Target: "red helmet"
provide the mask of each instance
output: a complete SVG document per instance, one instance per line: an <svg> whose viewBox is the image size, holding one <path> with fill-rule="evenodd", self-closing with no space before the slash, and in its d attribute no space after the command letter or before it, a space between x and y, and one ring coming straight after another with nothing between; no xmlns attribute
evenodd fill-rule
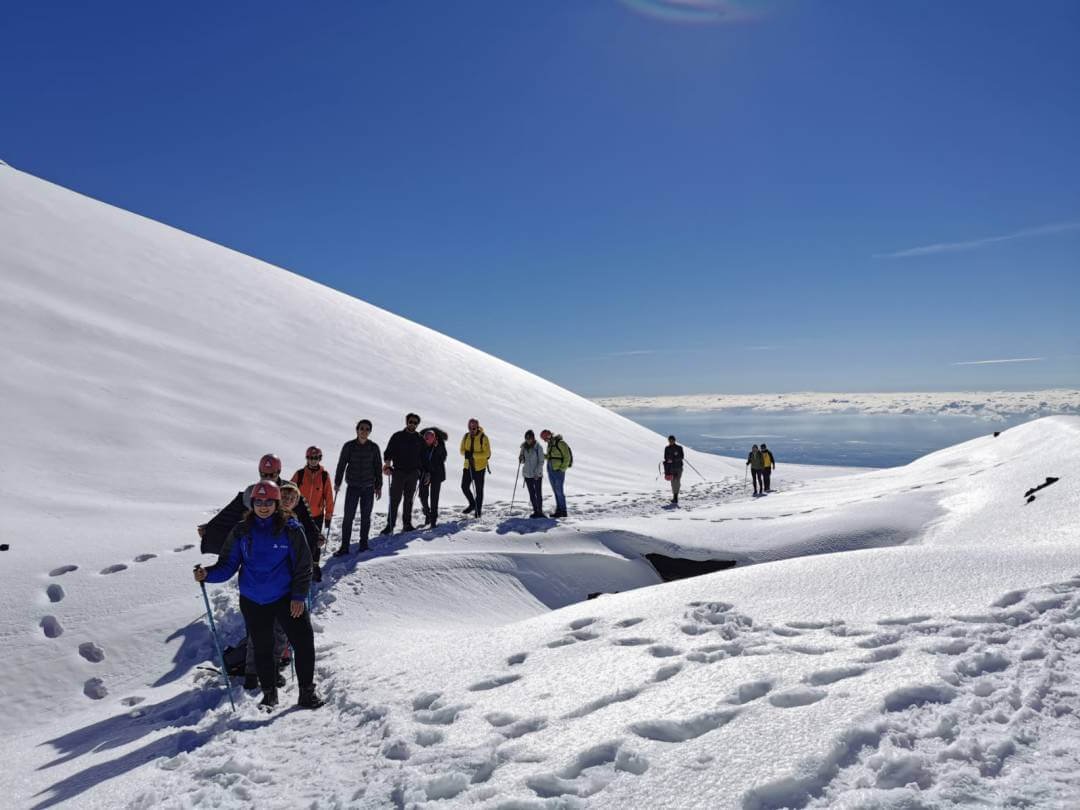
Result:
<svg viewBox="0 0 1080 810"><path fill-rule="evenodd" d="M273 474L277 475L281 473L282 466L280 458L273 454L266 454L259 460L259 470L260 474Z"/></svg>
<svg viewBox="0 0 1080 810"><path fill-rule="evenodd" d="M433 430L428 430L423 433L423 437L425 442L428 446L434 446L436 442L436 436Z"/></svg>
<svg viewBox="0 0 1080 810"><path fill-rule="evenodd" d="M547 429L543 429L540 434L541 439L545 441L549 441L553 435L551 431Z"/></svg>
<svg viewBox="0 0 1080 810"><path fill-rule="evenodd" d="M281 497L281 492L279 487L271 481L261 481L254 485L251 494L251 500L262 499L270 499L280 501Z"/></svg>
<svg viewBox="0 0 1080 810"><path fill-rule="evenodd" d="M316 456L321 457L323 454L321 449L316 446L311 446L306 450L305 455L307 457Z"/></svg>

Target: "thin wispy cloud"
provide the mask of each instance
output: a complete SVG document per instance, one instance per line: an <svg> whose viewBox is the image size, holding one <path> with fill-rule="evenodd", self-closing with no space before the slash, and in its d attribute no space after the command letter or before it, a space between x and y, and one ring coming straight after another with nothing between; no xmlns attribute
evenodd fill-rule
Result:
<svg viewBox="0 0 1080 810"><path fill-rule="evenodd" d="M760 9L755 13L738 0L619 0L623 5L643 15L668 22L685 23L731 23L745 21L760 15Z"/></svg>
<svg viewBox="0 0 1080 810"><path fill-rule="evenodd" d="M950 365L956 366L982 365L1037 362L1046 359L1042 357L1032 357L1030 358L1019 358L997 359L955 362Z"/></svg>
<svg viewBox="0 0 1080 810"><path fill-rule="evenodd" d="M894 252L874 254L874 258L883 258L888 259L905 258L979 249L994 244L1007 241L1045 236L1080 230L1080 221L1074 222L1055 223L1024 229L1007 234L966 241L930 244Z"/></svg>

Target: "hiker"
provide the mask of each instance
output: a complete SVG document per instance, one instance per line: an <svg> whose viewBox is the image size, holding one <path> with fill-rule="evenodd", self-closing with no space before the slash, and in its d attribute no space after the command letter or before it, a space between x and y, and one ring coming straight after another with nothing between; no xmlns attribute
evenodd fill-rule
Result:
<svg viewBox="0 0 1080 810"><path fill-rule="evenodd" d="M771 474L773 469L775 469L775 460L773 455L764 442L760 446L763 464L762 470L763 492L771 492Z"/></svg>
<svg viewBox="0 0 1080 810"><path fill-rule="evenodd" d="M402 529L406 532L413 531L412 518L413 501L421 473L422 459L426 446L422 437L417 431L420 421L419 415L410 412L406 417L406 427L393 434L388 442L383 458L383 472L391 476L390 493L387 525L380 534L388 536L393 534L399 503L402 507Z"/></svg>
<svg viewBox="0 0 1080 810"><path fill-rule="evenodd" d="M250 509L250 491L254 485L250 485L244 490L240 492L208 522L198 527L198 533L202 539L201 546L202 553L220 553L228 534ZM259 480L269 480L278 485L285 482L279 477L282 467L280 458L276 454L268 453L261 457L258 466ZM314 524L307 504L302 497L293 510L304 531L309 543L314 543L320 532ZM312 545L313 575L316 582L321 581L321 569L319 565L319 545Z"/></svg>
<svg viewBox="0 0 1080 810"><path fill-rule="evenodd" d="M329 474L321 464L323 454L320 448L312 446L305 451L306 465L295 472L291 480L296 483L312 514L312 521L321 533L325 528L328 532L331 523L334 506L334 493Z"/></svg>
<svg viewBox="0 0 1080 810"><path fill-rule="evenodd" d="M763 467L764 463L762 455L758 445L754 444L750 452L746 463L750 468L753 483L754 495L759 495L764 494L763 473Z"/></svg>
<svg viewBox="0 0 1080 810"><path fill-rule="evenodd" d="M565 472L573 464L573 455L568 445L560 434L554 434L549 429L541 430L541 439L547 443L546 454L548 479L553 491L556 503L556 510L549 516L556 518L567 517L567 511L564 490Z"/></svg>
<svg viewBox="0 0 1080 810"><path fill-rule="evenodd" d="M668 435L668 444L665 448L663 466L665 477L670 482L672 491L671 505L677 505L681 484L681 477L683 470L684 449L677 444L675 435Z"/></svg>
<svg viewBox="0 0 1080 810"><path fill-rule="evenodd" d="M349 555L352 530L358 503L361 514L360 536L357 553L363 553L369 550L369 540L373 502L382 496L382 458L379 446L370 439L373 423L367 419L360 419L356 425L356 439L347 441L342 447L336 468L334 482L334 495L338 494L343 480L347 483L341 531L341 544L334 556Z"/></svg>
<svg viewBox="0 0 1080 810"><path fill-rule="evenodd" d="M522 472L532 506L532 513L529 518L543 518L542 493L544 458L543 450L536 440L533 430L525 430L524 440L519 449L519 462L522 466Z"/></svg>
<svg viewBox="0 0 1080 810"><path fill-rule="evenodd" d="M473 513L478 519L481 515L483 502L484 480L489 467L489 461L491 453L490 442L476 418L468 419L466 433L460 442L460 451L464 458L464 466L461 484L461 489L469 504L462 510L463 515Z"/></svg>
<svg viewBox="0 0 1080 810"><path fill-rule="evenodd" d="M437 427L433 426L420 431L426 445L422 456L421 475L419 494L427 526L434 528L437 524L441 486L446 477L445 463L447 458L446 441L449 435Z"/></svg>
<svg viewBox="0 0 1080 810"><path fill-rule="evenodd" d="M307 541L299 522L281 506L281 490L273 481L263 480L251 486L251 508L240 523L230 531L216 563L206 568L199 566L193 571L196 582L224 583L239 571L240 606L254 651L259 683L264 693L259 705L269 710L278 704L277 681L274 654L274 623L280 624L295 652L297 678L300 688L297 706L314 710L323 705L314 688L314 638L305 602L311 584L312 564Z"/></svg>

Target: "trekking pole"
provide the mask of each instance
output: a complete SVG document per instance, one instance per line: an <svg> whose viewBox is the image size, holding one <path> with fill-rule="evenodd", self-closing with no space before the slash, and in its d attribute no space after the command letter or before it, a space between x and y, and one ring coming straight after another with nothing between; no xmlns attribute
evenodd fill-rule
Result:
<svg viewBox="0 0 1080 810"><path fill-rule="evenodd" d="M516 499L516 490L521 469L522 463L520 460L516 472L514 485L512 493L512 497L508 511L508 516L512 515L512 513L515 497Z"/></svg>
<svg viewBox="0 0 1080 810"><path fill-rule="evenodd" d="M232 711L235 712L235 704L231 690L231 686L222 650L216 629L204 582L199 582L204 600L208 621L221 668L221 674L229 698ZM201 567L196 564L195 569Z"/></svg>
<svg viewBox="0 0 1080 810"><path fill-rule="evenodd" d="M709 482L705 478L688 460L684 458L684 462L700 476L704 481Z"/></svg>

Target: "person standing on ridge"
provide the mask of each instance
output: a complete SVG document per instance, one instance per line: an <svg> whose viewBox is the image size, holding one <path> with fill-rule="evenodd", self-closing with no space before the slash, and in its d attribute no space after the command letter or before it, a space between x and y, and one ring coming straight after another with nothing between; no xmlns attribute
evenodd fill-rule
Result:
<svg viewBox="0 0 1080 810"><path fill-rule="evenodd" d="M763 471L764 461L758 445L754 444L750 452L746 463L750 468L755 496L764 494Z"/></svg>
<svg viewBox="0 0 1080 810"><path fill-rule="evenodd" d="M762 470L763 488L764 492L771 492L771 474L773 469L775 469L775 460L773 455L764 442L760 446L763 464Z"/></svg>
<svg viewBox="0 0 1080 810"><path fill-rule="evenodd" d="M374 500L381 498L382 486L382 457L378 445L369 439L373 424L367 419L360 419L356 425L356 439L348 441L342 446L335 472L334 493L338 493L343 480L347 483L341 533L341 544L335 556L349 555L352 530L358 503L361 511L360 539L358 546L359 554L369 550L369 540L372 512Z"/></svg>
<svg viewBox="0 0 1080 810"><path fill-rule="evenodd" d="M519 456L519 462L522 466L522 472L533 509L530 518L543 518L542 491L544 456L543 450L536 440L533 430L529 429L524 433L524 442L520 445Z"/></svg>
<svg viewBox="0 0 1080 810"><path fill-rule="evenodd" d="M556 510L549 516L556 518L567 518L567 510L564 490L565 474L573 462L573 455L571 449L560 434L553 434L551 430L545 429L541 431L541 439L547 443L546 453L548 478L553 491L556 503Z"/></svg>
<svg viewBox="0 0 1080 810"><path fill-rule="evenodd" d="M684 449L676 443L675 435L668 435L668 444L664 451L664 460L663 464L665 476L670 482L672 491L671 505L677 505L681 484L681 477L683 470Z"/></svg>
<svg viewBox="0 0 1080 810"><path fill-rule="evenodd" d="M469 504L462 510L463 514L474 513L478 519L481 515L483 502L484 480L489 467L491 451L490 442L476 418L468 420L468 429L460 444L460 451L464 458L464 465L461 488Z"/></svg>
<svg viewBox="0 0 1080 810"><path fill-rule="evenodd" d="M311 445L306 452L306 465L295 472L291 479L293 483L296 483L312 514L312 520L319 531L328 530L332 519L334 504L334 492L328 471L321 464L323 454L320 448Z"/></svg>
<svg viewBox="0 0 1080 810"><path fill-rule="evenodd" d="M311 583L312 564L307 541L300 525L281 505L281 490L273 481L265 479L250 487L251 509L229 533L216 563L207 568L196 566L193 576L197 582L222 583L239 571L240 606L254 651L259 683L264 693L259 706L267 711L278 705L277 678L274 656L274 624L282 628L295 652L297 678L300 688L297 706L313 710L323 705L314 687L314 638L305 603Z"/></svg>
<svg viewBox="0 0 1080 810"><path fill-rule="evenodd" d="M434 426L423 430L421 434L425 443L425 450L422 457L422 473L419 494L427 525L433 529L437 524L441 486L446 477L446 469L447 451L445 443L449 434Z"/></svg>
<svg viewBox="0 0 1080 810"><path fill-rule="evenodd" d="M406 425L404 429L393 434L388 442L383 458L383 472L391 476L390 492L387 525L380 534L387 536L392 535L396 521L399 504L402 508L403 531L407 532L415 530L412 524L413 499L420 479L423 455L426 448L424 440L417 430L420 423L420 416L410 412L406 417Z"/></svg>

